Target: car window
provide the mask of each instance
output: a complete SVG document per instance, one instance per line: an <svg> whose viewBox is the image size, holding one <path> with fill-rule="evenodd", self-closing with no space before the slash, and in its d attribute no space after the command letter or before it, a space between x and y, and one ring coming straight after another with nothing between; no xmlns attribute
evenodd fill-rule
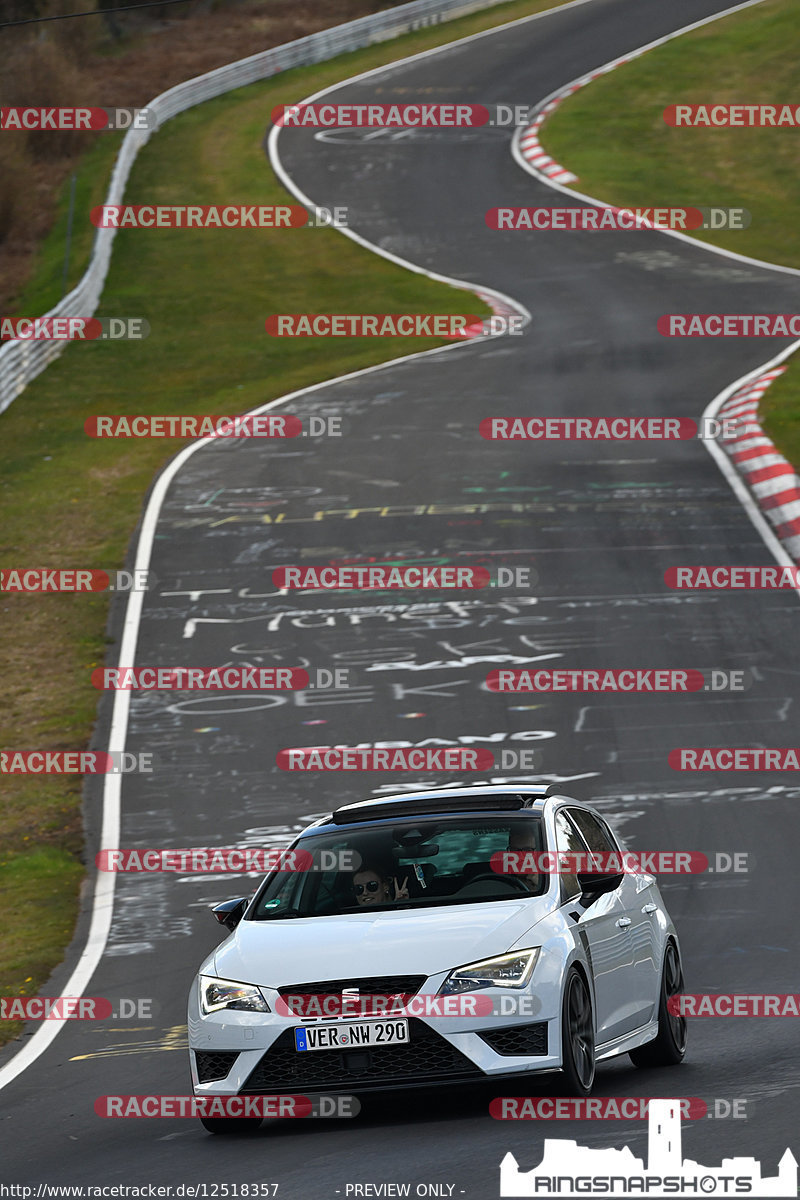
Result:
<svg viewBox="0 0 800 1200"><path fill-rule="evenodd" d="M577 826L585 841L590 851L617 853L618 849L606 827L592 814L585 810L570 807L568 814L572 822Z"/></svg>
<svg viewBox="0 0 800 1200"><path fill-rule="evenodd" d="M557 813L555 818L556 832L556 845L559 853L577 852L585 853L587 848L574 824L570 821L565 810L561 809ZM562 902L580 894L581 890L576 873L568 872L560 874Z"/></svg>
<svg viewBox="0 0 800 1200"><path fill-rule="evenodd" d="M319 870L276 873L263 882L247 919L262 920L295 916L324 916L378 907L448 905L542 895L550 883L547 874L518 875L498 873L492 867L493 856L512 850L542 852L544 848L541 818L530 814L523 817L491 814L483 817L397 820L334 834L310 834L299 841L298 848L310 851ZM339 869L342 852L350 859L349 870Z"/></svg>

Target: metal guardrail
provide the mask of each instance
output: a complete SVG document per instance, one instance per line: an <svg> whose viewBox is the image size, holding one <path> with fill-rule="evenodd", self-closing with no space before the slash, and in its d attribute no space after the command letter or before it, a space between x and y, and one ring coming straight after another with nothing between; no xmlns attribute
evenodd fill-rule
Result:
<svg viewBox="0 0 800 1200"><path fill-rule="evenodd" d="M129 129L120 147L105 201L107 205L121 204L131 168L139 151L161 124L191 107L235 89L298 66L312 65L356 49L505 2L501 0L413 0L406 4L315 33L224 66L184 82L157 96L147 107L156 117L155 129ZM16 339L0 346L0 414L20 395L30 381L40 374L63 350L69 342ZM97 229L88 268L75 288L44 316L48 317L92 316L97 309L109 267L115 228Z"/></svg>

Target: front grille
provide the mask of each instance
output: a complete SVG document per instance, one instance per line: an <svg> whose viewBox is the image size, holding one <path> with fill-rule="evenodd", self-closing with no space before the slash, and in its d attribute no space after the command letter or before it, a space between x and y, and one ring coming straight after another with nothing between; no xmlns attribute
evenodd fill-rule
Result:
<svg viewBox="0 0 800 1200"><path fill-rule="evenodd" d="M484 1078L483 1073L465 1056L425 1023L415 1018L409 1018L409 1043L403 1045L361 1047L352 1050L296 1051L293 1029L285 1030L261 1059L241 1089L244 1094L317 1091L333 1088L357 1090L387 1088L404 1083L431 1083Z"/></svg>
<svg viewBox="0 0 800 1200"><path fill-rule="evenodd" d="M340 994L344 988L354 988L359 990L361 994L390 995L400 994L415 995L426 979L426 975L418 976L388 976L344 979L299 983L281 987L277 990L282 997L290 994L301 995Z"/></svg>
<svg viewBox="0 0 800 1200"><path fill-rule="evenodd" d="M199 1083L207 1083L221 1080L227 1077L235 1062L239 1056L239 1052L203 1051L194 1051Z"/></svg>
<svg viewBox="0 0 800 1200"><path fill-rule="evenodd" d="M499 1055L527 1057L548 1054L548 1034L546 1022L539 1022L481 1033L481 1038Z"/></svg>

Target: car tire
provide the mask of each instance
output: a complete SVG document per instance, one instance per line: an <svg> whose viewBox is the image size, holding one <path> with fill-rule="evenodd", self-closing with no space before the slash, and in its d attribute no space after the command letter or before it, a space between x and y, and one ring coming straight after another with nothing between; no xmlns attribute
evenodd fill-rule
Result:
<svg viewBox="0 0 800 1200"><path fill-rule="evenodd" d="M658 1018L658 1031L655 1039L628 1053L636 1067L652 1067L678 1065L685 1056L687 1037L687 1023L685 1017L671 1014L668 1007L670 997L682 993L684 984L680 958L675 942L669 941L665 953L660 990Z"/></svg>
<svg viewBox="0 0 800 1200"><path fill-rule="evenodd" d="M223 1135L230 1134L251 1134L256 1132L262 1124L262 1119L255 1117L250 1118L200 1117L200 1122L206 1131L210 1133Z"/></svg>
<svg viewBox="0 0 800 1200"><path fill-rule="evenodd" d="M568 1095L587 1096L591 1094L595 1075L595 1042L592 1006L589 988L583 975L573 966L568 974L563 994L561 1028L562 1040L562 1079L564 1090Z"/></svg>

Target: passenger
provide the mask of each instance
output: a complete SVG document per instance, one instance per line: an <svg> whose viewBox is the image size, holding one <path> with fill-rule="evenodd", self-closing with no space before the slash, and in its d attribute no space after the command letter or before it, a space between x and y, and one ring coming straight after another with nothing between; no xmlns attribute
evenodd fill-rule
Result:
<svg viewBox="0 0 800 1200"><path fill-rule="evenodd" d="M353 876L353 890L356 902L360 907L382 905L408 900L409 896L407 885L408 877L404 879L402 884L398 885L397 880L387 872L364 866Z"/></svg>

